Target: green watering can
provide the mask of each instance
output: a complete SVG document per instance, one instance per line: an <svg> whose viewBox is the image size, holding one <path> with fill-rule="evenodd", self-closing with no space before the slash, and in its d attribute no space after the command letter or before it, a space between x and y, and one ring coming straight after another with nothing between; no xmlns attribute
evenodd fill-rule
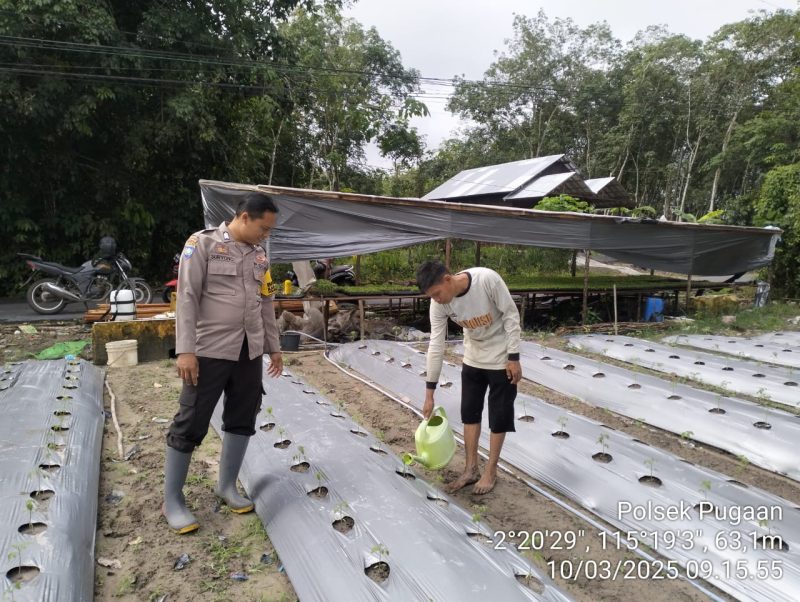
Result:
<svg viewBox="0 0 800 602"><path fill-rule="evenodd" d="M415 439L417 454L403 453L402 458L404 464L410 465L416 462L428 469L435 470L441 469L449 463L456 451L456 442L444 409L440 405L434 409L430 419L422 421L415 433Z"/></svg>

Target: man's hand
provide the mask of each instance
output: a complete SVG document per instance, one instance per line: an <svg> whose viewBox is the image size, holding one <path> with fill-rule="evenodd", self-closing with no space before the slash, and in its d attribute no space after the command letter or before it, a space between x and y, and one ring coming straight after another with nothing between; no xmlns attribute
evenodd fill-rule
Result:
<svg viewBox="0 0 800 602"><path fill-rule="evenodd" d="M269 353L270 361L270 365L268 371L267 370L268 375L274 378L281 376L283 369L282 354L279 352Z"/></svg>
<svg viewBox="0 0 800 602"><path fill-rule="evenodd" d="M430 389L426 389L426 395L422 410L423 417L427 420L431 417L434 407L434 390Z"/></svg>
<svg viewBox="0 0 800 602"><path fill-rule="evenodd" d="M522 373L521 366L519 361L508 361L506 367L506 373L510 383L515 385L519 383L522 377Z"/></svg>
<svg viewBox="0 0 800 602"><path fill-rule="evenodd" d="M176 364L177 368L178 376L187 384L197 385L199 374L199 363L196 354L192 353L182 353L178 355Z"/></svg>

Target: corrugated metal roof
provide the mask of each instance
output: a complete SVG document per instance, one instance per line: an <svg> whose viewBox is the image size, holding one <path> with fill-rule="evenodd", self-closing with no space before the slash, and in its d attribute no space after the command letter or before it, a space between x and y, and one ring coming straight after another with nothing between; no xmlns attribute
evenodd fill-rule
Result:
<svg viewBox="0 0 800 602"><path fill-rule="evenodd" d="M594 196L593 192L575 172L568 172L564 173L554 174L540 177L527 184L521 189L504 197L505 201L525 199L539 199L554 194L568 194L572 196L589 200Z"/></svg>
<svg viewBox="0 0 800 602"><path fill-rule="evenodd" d="M540 173L563 158L563 154L543 157L466 170L461 172L425 195L424 200L448 199L491 194L506 194L514 191L522 187Z"/></svg>
<svg viewBox="0 0 800 602"><path fill-rule="evenodd" d="M598 193L611 182L615 181L615 177L607 177L605 178L597 178L585 180L586 185L596 194Z"/></svg>

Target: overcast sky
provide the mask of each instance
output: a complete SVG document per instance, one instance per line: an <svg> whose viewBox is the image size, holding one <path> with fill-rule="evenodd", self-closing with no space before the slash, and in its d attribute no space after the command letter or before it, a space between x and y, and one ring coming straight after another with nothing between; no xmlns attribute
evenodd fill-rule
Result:
<svg viewBox="0 0 800 602"><path fill-rule="evenodd" d="M797 0L542 0L536 1L514 0L360 0L345 11L345 15L354 18L367 27L372 26L400 52L405 66L416 68L425 77L453 78L456 74L479 80L494 59L495 51L505 49L505 41L512 36L513 14L534 16L541 8L548 17L572 18L580 27L605 20L617 38L626 43L639 31L650 25L666 25L671 32L684 34L696 39L705 39L722 25L744 19L753 11L798 8ZM427 147L432 150L459 128L459 121L445 110L445 100L425 99L432 116L412 122L426 138ZM388 167L389 163L380 158L375 148L368 149L368 162L372 165Z"/></svg>

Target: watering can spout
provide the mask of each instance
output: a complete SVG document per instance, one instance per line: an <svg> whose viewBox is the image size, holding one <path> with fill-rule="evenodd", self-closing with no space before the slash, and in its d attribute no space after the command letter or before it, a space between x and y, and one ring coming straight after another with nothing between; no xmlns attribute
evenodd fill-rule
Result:
<svg viewBox="0 0 800 602"><path fill-rule="evenodd" d="M404 464L409 466L415 463L417 463L427 467L427 461L425 455L420 456L407 453L402 453L402 460Z"/></svg>

